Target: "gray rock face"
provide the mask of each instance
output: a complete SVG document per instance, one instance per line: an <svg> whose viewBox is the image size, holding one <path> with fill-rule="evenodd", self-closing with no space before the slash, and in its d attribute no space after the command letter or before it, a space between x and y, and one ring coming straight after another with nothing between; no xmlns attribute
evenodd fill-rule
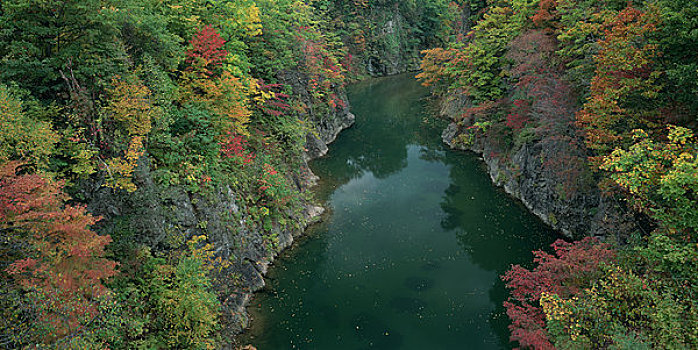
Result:
<svg viewBox="0 0 698 350"><path fill-rule="evenodd" d="M566 180L559 174L545 167L543 147L555 147L536 140L524 144L507 159L498 155L501 151L486 138L474 135L472 143L467 147L453 141L464 132L455 123L451 123L442 133L442 140L452 148L477 152L486 164L490 176L493 183L504 188L507 193L520 200L533 213L548 224L570 238L580 238L586 236L597 236L603 239L613 237L622 239L636 227L633 216L625 212L610 198L603 196L594 182L582 184L577 191L566 192L561 190L561 184ZM454 116L462 107L463 100L452 99L445 102L442 108L442 113L447 116ZM573 179L577 182L584 182L579 179Z"/></svg>
<svg viewBox="0 0 698 350"><path fill-rule="evenodd" d="M376 41L370 50L370 54L364 63L365 67L367 73L373 76L385 76L398 74L410 71L414 71L418 70L420 66L419 49L413 46L409 46L408 34L405 28L409 26L404 16L400 13L399 6L392 6L378 10L373 15L372 23L380 23L372 35L372 39Z"/></svg>
<svg viewBox="0 0 698 350"><path fill-rule="evenodd" d="M352 126L355 120L355 116L349 112L347 107L343 114L338 115L334 118L321 120L317 126L314 133L310 133L306 135L306 142L305 146L306 150L305 155L306 160L322 157L328 152L328 144L333 142L341 131Z"/></svg>
<svg viewBox="0 0 698 350"><path fill-rule="evenodd" d="M105 217L96 228L102 232L131 232L130 241L148 246L154 251L165 251L176 249L193 236L205 234L213 245L216 255L232 263L213 275L214 287L223 305L222 333L223 339L232 339L246 327L249 321L246 307L253 293L264 287L265 283L263 277L278 252L290 246L308 225L319 220L325 209L308 202L301 203L299 208L291 208L286 214L287 222L294 223L287 229L273 226L271 234L265 233L251 217L241 197L245 194L235 192L230 186L217 187L212 193L192 193L183 186L161 186L154 181L147 157L143 157L134 175L134 181L139 189L131 194L117 193L96 183L85 183L83 196L87 199L89 212ZM343 91L337 90L347 107L335 110L332 115L316 115L311 111L306 117L308 122L315 126L315 130L307 135L305 161L302 178L294 176L290 179L300 192L313 185L317 179L307 166L308 160L324 155L327 151L327 144L333 141L341 130L354 124L354 115L349 112L348 102ZM307 91L301 90L303 75L295 72L286 72L284 77L294 89L294 96L309 99ZM269 248L272 241L276 244L275 249Z"/></svg>

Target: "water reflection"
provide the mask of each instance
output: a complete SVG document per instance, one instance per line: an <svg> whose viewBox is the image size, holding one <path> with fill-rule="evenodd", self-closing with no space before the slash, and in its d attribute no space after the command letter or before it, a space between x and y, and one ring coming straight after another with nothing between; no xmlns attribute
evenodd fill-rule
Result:
<svg viewBox="0 0 698 350"><path fill-rule="evenodd" d="M426 118L425 111L418 102L429 95L417 84L405 84L405 76L396 79L393 77L366 81L355 85L350 90L352 101L374 101L370 103L352 103L352 111L357 117L354 127L344 131L339 139L331 147L331 152L320 161L324 164L314 168L321 178L332 184L332 188L336 188L367 173L371 173L376 179L383 179L407 167L407 144L423 144L427 130L424 126L430 122Z"/></svg>
<svg viewBox="0 0 698 350"><path fill-rule="evenodd" d="M489 349L508 348L507 321L501 306L506 294L499 277L511 264L531 260L530 251L552 242L554 236L519 205L494 188L474 156L445 150L438 138L442 124L426 120L423 97L427 93L407 76L372 81L355 87L350 97L357 120L356 126L340 136L327 157L314 162L311 167L322 179L319 193L332 209L326 222L312 230L310 237L288 253L270 273L268 292L256 298L258 316L248 340L262 349L397 349L452 348Z"/></svg>

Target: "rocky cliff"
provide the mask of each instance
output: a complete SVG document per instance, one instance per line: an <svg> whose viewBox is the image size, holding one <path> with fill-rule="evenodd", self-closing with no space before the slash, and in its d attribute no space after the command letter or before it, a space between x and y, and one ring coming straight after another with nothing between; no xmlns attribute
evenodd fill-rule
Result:
<svg viewBox="0 0 698 350"><path fill-rule="evenodd" d="M451 123L442 133L442 140L453 148L479 153L486 164L492 181L514 197L522 201L529 210L552 227L560 231L569 238L579 238L592 235L604 238L624 239L627 232L631 232L636 226L634 217L611 197L603 196L596 183L588 170L574 174L575 178L570 179L570 172L554 171L544 157L548 154L555 154L559 157L566 157L566 149L557 144L534 139L504 150L500 143L491 136L474 132L466 126ZM466 101L454 96L441 102L441 115L452 120L464 108ZM465 135L472 141L466 143L457 141ZM570 182L574 183L574 188L570 190L565 189L565 184ZM550 148L559 147L551 153Z"/></svg>
<svg viewBox="0 0 698 350"><path fill-rule="evenodd" d="M245 204L247 193L233 190L233 186L223 184L210 191L193 191L185 186L157 184L147 156L141 158L140 163L134 175L134 182L139 189L131 194L115 192L96 183L84 183L82 196L87 197L89 211L104 218L96 228L101 232L115 236L128 235L127 241L147 247L157 256L177 249L194 236L205 235L214 248L215 256L231 262L213 272L214 288L223 306L221 335L229 348L233 347L231 340L247 326L248 318L245 308L253 293L265 286L263 278L269 265L278 253L291 245L295 237L301 235L307 226L317 220L324 210L302 195L299 204L285 211L284 226L276 224L270 230L254 219ZM308 160L324 155L327 151L327 144L333 141L341 130L354 124L354 116L350 113L346 95L339 89L346 107L334 109L334 113L318 115L311 110L303 117L308 125L312 125L306 137L306 152L303 158L300 175L287 175L296 192L302 193L315 183L316 178L307 166ZM293 96L302 100L309 98L303 74L286 71L280 79L293 88Z"/></svg>
<svg viewBox="0 0 698 350"><path fill-rule="evenodd" d="M364 63L366 71L373 76L380 76L393 75L410 71L418 70L420 65L419 48L410 43L409 38L409 25L407 20L400 12L399 7L395 7L383 12L379 12L373 16L376 17L373 22L378 24L373 37L374 44L370 46L370 50Z"/></svg>
<svg viewBox="0 0 698 350"><path fill-rule="evenodd" d="M335 22L337 32L348 49L359 75L383 76L419 70L421 58L420 51L440 45L445 31L443 27L450 25L451 17L443 15L451 9L444 3L436 4L430 1L407 1L385 0L376 2L359 4L349 2L335 1L332 7L332 17L337 18Z"/></svg>

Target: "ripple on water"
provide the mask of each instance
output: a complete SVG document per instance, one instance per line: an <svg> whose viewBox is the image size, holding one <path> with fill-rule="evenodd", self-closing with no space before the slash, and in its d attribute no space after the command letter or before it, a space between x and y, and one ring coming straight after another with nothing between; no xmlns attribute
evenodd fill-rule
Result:
<svg viewBox="0 0 698 350"><path fill-rule="evenodd" d="M426 271L432 271L440 269L442 267L440 263L436 261L431 260L429 261L428 261L421 266L422 269Z"/></svg>
<svg viewBox="0 0 698 350"><path fill-rule="evenodd" d="M399 349L403 343L403 336L397 332L390 329L386 323L370 313L359 313L352 317L357 336L366 349Z"/></svg>
<svg viewBox="0 0 698 350"><path fill-rule="evenodd" d="M434 284L434 280L430 278L414 276L406 278L404 282L404 286L411 290L418 292L424 291L432 288Z"/></svg>
<svg viewBox="0 0 698 350"><path fill-rule="evenodd" d="M426 302L420 299L408 297L403 297L399 296L391 299L390 304L391 307L398 312L404 313L415 314L420 312L426 308Z"/></svg>

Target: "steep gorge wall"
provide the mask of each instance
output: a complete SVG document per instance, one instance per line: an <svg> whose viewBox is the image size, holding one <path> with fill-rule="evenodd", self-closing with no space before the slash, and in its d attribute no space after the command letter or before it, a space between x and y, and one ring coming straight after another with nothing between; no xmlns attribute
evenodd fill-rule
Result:
<svg viewBox="0 0 698 350"><path fill-rule="evenodd" d="M373 35L373 42L364 61L364 66L367 72L373 76L380 76L391 75L418 70L420 61L419 54L419 47L409 44L409 24L407 20L401 13L399 7L391 7L378 12L372 20L377 26L376 31Z"/></svg>
<svg viewBox="0 0 698 350"><path fill-rule="evenodd" d="M297 206L288 209L285 214L286 226L274 225L270 231L253 218L245 204L247 193L234 191L232 186L223 184L210 191L194 192L184 186L166 186L156 183L147 156L142 158L134 176L134 182L139 189L131 194L118 193L95 184L85 184L83 194L89 201L88 209L92 212L105 218L100 222L98 230L116 235L126 231L132 234L131 241L149 247L156 255L168 252L195 236L206 235L208 243L212 244L216 257L231 262L221 269L212 271L213 287L223 306L221 334L226 348L232 348L235 335L241 332L249 323L246 307L253 293L264 287L264 275L277 254L291 245L296 237L301 236L307 226L318 220L324 209L303 195ZM349 111L349 104L345 94L340 92L345 107L336 109L332 115L315 115L311 112L305 116L305 121L313 126L306 137L306 151L300 175L288 175L288 179L298 193L302 193L314 184L317 178L307 166L307 161L324 155L327 151L327 144L333 141L339 132L353 124L354 116ZM309 99L304 75L296 72L284 72L280 79L293 88L293 96L302 100Z"/></svg>
<svg viewBox="0 0 698 350"><path fill-rule="evenodd" d="M329 13L334 20L335 28L353 58L352 60L359 75L380 76L392 75L420 69L421 51L440 45L452 30L452 20L458 15L453 13L447 2L430 0L397 1L393 0L381 0L368 2L355 1L351 2L341 1L334 1ZM462 17L458 23L464 23Z"/></svg>
<svg viewBox="0 0 698 350"><path fill-rule="evenodd" d="M543 152L545 147L555 147L537 140L533 140L525 143L516 149L503 151L494 139L480 134L471 134L472 142L466 145L455 140L469 132L453 121L442 133L442 140L452 148L474 152L480 155L484 162L493 183L503 188L507 193L521 201L529 210L550 226L560 231L567 237L576 239L591 235L603 238L624 239L627 233L636 228L636 221L632 214L623 209L612 197L604 196L593 179L576 178L571 180L581 184L576 191L566 192L561 189L563 183L569 180L559 173L551 170L546 166ZM451 121L461 113L467 102L460 96L450 96L441 101L440 113ZM565 156L563 148L561 155Z"/></svg>

